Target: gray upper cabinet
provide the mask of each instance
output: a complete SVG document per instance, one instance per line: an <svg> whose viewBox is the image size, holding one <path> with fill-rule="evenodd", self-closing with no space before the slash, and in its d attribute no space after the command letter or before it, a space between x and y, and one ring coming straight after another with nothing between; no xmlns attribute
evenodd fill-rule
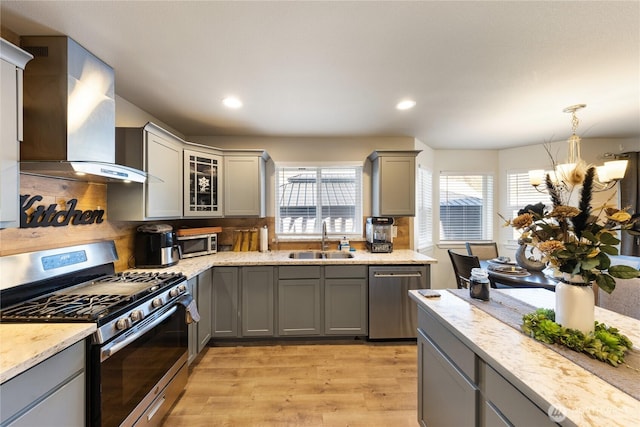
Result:
<svg viewBox="0 0 640 427"><path fill-rule="evenodd" d="M184 192L184 199L183 203L184 217L221 217L223 213L222 204L223 158L219 150L188 144L184 148Z"/></svg>
<svg viewBox="0 0 640 427"><path fill-rule="evenodd" d="M18 227L20 222L19 211L20 206L19 199L19 143L22 139L23 89L23 70L28 61L33 58L30 54L0 38L0 85L1 100L0 108L0 228Z"/></svg>
<svg viewBox="0 0 640 427"><path fill-rule="evenodd" d="M182 181L183 141L174 135L152 123L140 128L116 128L116 163L142 170L148 173L147 182L143 184L133 183L110 183L107 187L108 210L107 215L110 220L137 221L164 219L174 219L182 217Z"/></svg>
<svg viewBox="0 0 640 427"><path fill-rule="evenodd" d="M416 157L420 151L375 150L368 158L372 163L372 216L415 216L415 192L416 170Z"/></svg>
<svg viewBox="0 0 640 427"><path fill-rule="evenodd" d="M259 150L244 150L240 151L225 151L224 158L224 217L264 217L266 213L266 162L269 157L266 152Z"/></svg>

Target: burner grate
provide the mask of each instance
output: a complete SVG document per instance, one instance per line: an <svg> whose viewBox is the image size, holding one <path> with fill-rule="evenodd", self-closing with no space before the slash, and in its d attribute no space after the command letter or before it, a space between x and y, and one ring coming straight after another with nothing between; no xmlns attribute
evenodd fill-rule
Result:
<svg viewBox="0 0 640 427"><path fill-rule="evenodd" d="M118 274L100 279L100 282L107 283L125 282L136 283L148 283L152 284L163 283L173 278L182 275L179 273L147 272L124 272Z"/></svg>
<svg viewBox="0 0 640 427"><path fill-rule="evenodd" d="M17 306L4 309L1 314L2 320L26 320L33 319L56 320L66 320L70 319L79 320L95 320L107 314L112 307L120 305L128 299L118 295L54 295L25 302Z"/></svg>

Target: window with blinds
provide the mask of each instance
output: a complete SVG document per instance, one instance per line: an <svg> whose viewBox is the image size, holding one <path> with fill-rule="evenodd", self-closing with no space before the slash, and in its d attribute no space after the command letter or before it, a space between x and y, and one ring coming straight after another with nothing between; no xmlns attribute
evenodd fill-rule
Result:
<svg viewBox="0 0 640 427"><path fill-rule="evenodd" d="M493 240L493 176L489 174L463 174L440 172L440 242L459 242Z"/></svg>
<svg viewBox="0 0 640 427"><path fill-rule="evenodd" d="M431 171L419 166L418 171L418 180L417 185L418 191L416 203L417 215L418 239L417 249L425 249L433 244L433 225L432 189L432 173Z"/></svg>
<svg viewBox="0 0 640 427"><path fill-rule="evenodd" d="M290 235L318 235L322 233L322 222L326 223L328 234L349 235L362 235L362 167L358 166L340 167L324 167L307 166L303 167L276 167L276 233L283 236Z"/></svg>
<svg viewBox="0 0 640 427"><path fill-rule="evenodd" d="M541 202L545 204L547 208L551 208L551 200L544 185L539 186L540 191L536 190L530 183L528 173L524 172L507 171L507 202L509 211L511 214L511 219L517 216L518 211L528 205ZM520 232L514 229L513 232L513 239L516 240L519 238Z"/></svg>

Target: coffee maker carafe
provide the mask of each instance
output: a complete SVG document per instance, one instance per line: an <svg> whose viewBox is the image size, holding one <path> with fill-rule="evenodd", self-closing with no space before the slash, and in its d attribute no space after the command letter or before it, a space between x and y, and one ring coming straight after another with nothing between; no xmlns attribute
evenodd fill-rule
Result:
<svg viewBox="0 0 640 427"><path fill-rule="evenodd" d="M369 251L373 253L391 253L393 249L393 229L394 219L391 217L369 217L366 221L366 244Z"/></svg>

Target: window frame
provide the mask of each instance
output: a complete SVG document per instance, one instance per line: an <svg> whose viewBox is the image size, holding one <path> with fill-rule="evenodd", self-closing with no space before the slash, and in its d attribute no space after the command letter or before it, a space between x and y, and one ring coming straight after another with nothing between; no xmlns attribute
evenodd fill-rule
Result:
<svg viewBox="0 0 640 427"><path fill-rule="evenodd" d="M417 188L416 203L416 213L417 215L416 226L418 230L417 237L417 244L416 246L418 250L424 250L432 247L434 242L433 231L433 171L419 164L418 168L416 188Z"/></svg>
<svg viewBox="0 0 640 427"><path fill-rule="evenodd" d="M318 206L317 202L323 200L322 187L315 184L315 217L312 231L296 230L289 232L284 232L282 228L283 224L280 201L283 193L281 188L283 176L283 170L293 172L294 169L316 173L316 181L322 177L321 172L333 169L351 169L355 173L354 194L354 212L352 220L353 230L349 232L332 229L331 220L328 224L327 236L334 238L343 236L349 239L362 238L364 228L363 221L363 183L364 167L362 163L350 162L305 162L301 163L277 162L274 169L274 186L275 234L279 240L294 240L317 239L321 237L322 231L322 205Z"/></svg>
<svg viewBox="0 0 640 427"><path fill-rule="evenodd" d="M440 171L438 190L439 234L438 243L444 245L452 245L461 244L465 242L483 242L494 241L494 225L495 185L496 181L494 172L473 171L475 172L463 171ZM461 180L476 177L481 178L482 189L476 197L483 202L480 206L480 236L460 235L455 238L445 239L445 228L443 224L443 203L454 199L447 197L443 200L443 193L450 194L443 187L443 183L451 183L450 187L457 182L450 178L458 178Z"/></svg>

